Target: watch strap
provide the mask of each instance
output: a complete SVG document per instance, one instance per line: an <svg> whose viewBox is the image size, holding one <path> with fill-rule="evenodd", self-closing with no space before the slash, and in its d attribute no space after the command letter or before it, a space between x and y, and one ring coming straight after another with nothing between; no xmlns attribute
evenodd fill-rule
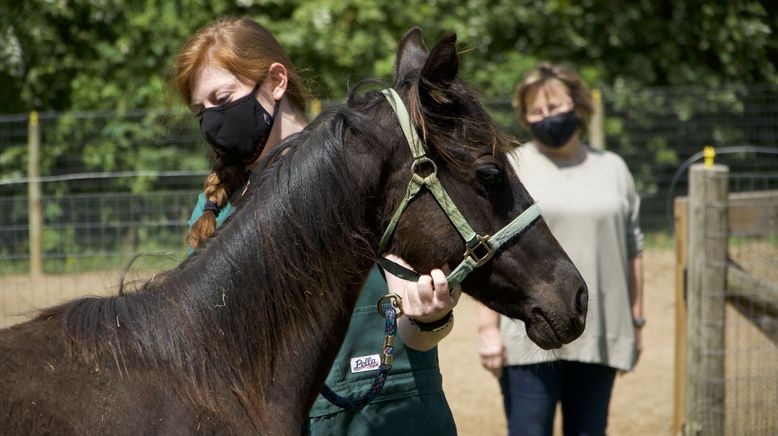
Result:
<svg viewBox="0 0 778 436"><path fill-rule="evenodd" d="M438 320L430 322L425 322L419 321L409 317L408 319L410 323L420 331L425 332L435 332L440 331L448 327L452 323L453 319L453 311L449 311L448 313Z"/></svg>

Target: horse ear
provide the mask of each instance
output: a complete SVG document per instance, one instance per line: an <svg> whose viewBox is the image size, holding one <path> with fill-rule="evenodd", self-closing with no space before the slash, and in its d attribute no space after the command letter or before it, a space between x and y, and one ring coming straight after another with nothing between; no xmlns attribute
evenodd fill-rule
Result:
<svg viewBox="0 0 778 436"><path fill-rule="evenodd" d="M458 55L456 49L456 33L450 33L439 40L433 48L430 54L427 58L424 66L421 72L421 76L429 83L437 87L444 89L448 88L455 78L458 72L459 64Z"/></svg>
<svg viewBox="0 0 778 436"><path fill-rule="evenodd" d="M422 30L418 27L414 27L406 33L400 42L396 58L395 69L395 78L398 82L402 80L406 74L414 70L420 70L425 64L429 51L422 37Z"/></svg>

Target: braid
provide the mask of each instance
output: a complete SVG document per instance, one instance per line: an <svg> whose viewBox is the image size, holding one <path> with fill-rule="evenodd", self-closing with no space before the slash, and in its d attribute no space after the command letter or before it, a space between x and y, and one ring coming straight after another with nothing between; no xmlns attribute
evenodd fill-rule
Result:
<svg viewBox="0 0 778 436"><path fill-rule="evenodd" d="M230 161L226 161L215 154L214 163L212 171L207 177L204 183L204 192L206 201L214 201L220 209L225 206L234 192L246 183L248 177L244 166ZM213 234L216 228L216 213L211 210L206 210L191 227L187 235L187 241L193 248L197 248Z"/></svg>

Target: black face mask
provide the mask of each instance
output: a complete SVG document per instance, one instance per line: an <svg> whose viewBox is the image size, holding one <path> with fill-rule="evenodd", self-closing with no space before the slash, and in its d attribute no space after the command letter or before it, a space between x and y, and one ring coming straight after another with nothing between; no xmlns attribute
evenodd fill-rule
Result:
<svg viewBox="0 0 778 436"><path fill-rule="evenodd" d="M275 116L280 106L280 101L276 101L274 107L272 115L267 112L257 100L255 95L259 85L258 83L249 94L234 101L221 106L204 109L198 114L200 118L200 129L205 139L219 154L228 158L240 161L245 165L253 163L259 156L264 148L273 126Z"/></svg>
<svg viewBox="0 0 778 436"><path fill-rule="evenodd" d="M534 137L546 146L553 148L559 148L568 142L577 129L578 119L573 109L564 113L547 117L540 121L528 124Z"/></svg>

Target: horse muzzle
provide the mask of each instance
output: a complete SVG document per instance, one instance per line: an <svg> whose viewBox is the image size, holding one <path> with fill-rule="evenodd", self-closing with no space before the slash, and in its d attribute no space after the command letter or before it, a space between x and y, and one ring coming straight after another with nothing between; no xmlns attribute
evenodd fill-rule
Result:
<svg viewBox="0 0 778 436"><path fill-rule="evenodd" d="M560 300L552 304L545 303L537 305L530 310L530 316L525 320L526 332L530 339L540 347L547 350L559 348L563 345L571 342L579 337L584 332L588 303L588 289L581 279L581 283L575 291L575 298L566 301Z"/></svg>

